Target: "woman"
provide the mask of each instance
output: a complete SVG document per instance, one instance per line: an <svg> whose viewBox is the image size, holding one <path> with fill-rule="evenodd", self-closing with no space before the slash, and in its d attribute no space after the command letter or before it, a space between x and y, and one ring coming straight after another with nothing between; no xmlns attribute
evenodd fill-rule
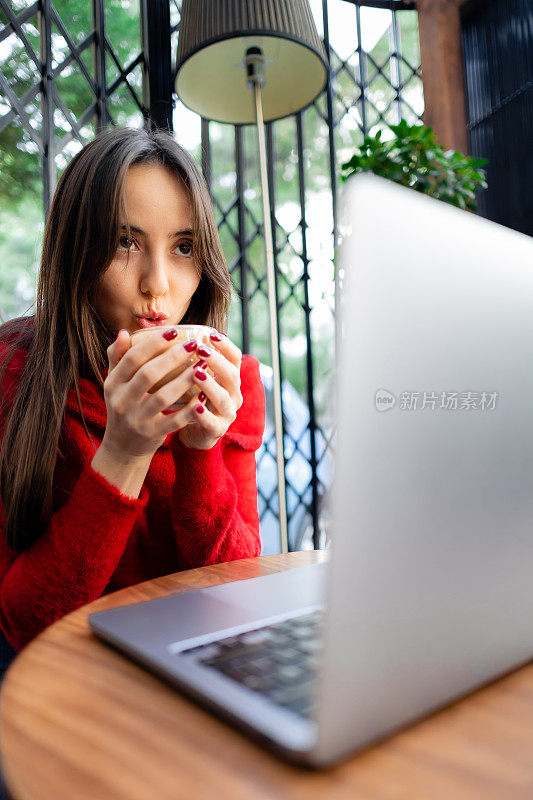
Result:
<svg viewBox="0 0 533 800"><path fill-rule="evenodd" d="M264 396L256 360L244 355L224 334L232 285L218 239L207 188L192 160L166 133L114 128L101 134L74 157L60 178L45 231L35 316L12 321L0 328L1 387L2 393L0 475L0 625L8 642L17 650L59 617L106 593L165 573L260 554L255 455L264 429ZM130 333L163 322L169 325L190 322L212 326L211 346L197 348L204 367L209 364L216 380L197 364L151 395L147 392L160 378L187 359L197 343L176 344L167 336L149 336L130 349ZM193 385L202 391L182 409L170 414L167 409Z"/></svg>

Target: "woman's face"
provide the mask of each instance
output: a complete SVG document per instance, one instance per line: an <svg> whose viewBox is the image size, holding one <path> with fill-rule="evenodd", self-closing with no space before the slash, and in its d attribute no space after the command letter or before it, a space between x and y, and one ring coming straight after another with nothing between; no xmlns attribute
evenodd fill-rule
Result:
<svg viewBox="0 0 533 800"><path fill-rule="evenodd" d="M122 328L132 333L140 328L179 323L188 309L191 299L200 281L200 271L193 252L193 211L186 189L177 176L168 169L158 165L138 164L128 170L125 183L125 206L132 238L128 240L125 227L126 219L120 221L123 230L114 259L100 280L95 303L96 309L109 329L116 334Z"/></svg>

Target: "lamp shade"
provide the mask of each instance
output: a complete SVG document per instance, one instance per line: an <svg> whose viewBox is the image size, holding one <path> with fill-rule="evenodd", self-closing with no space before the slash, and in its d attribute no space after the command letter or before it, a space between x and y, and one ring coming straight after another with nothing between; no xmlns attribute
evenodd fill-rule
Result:
<svg viewBox="0 0 533 800"><path fill-rule="evenodd" d="M177 58L176 92L185 105L207 119L236 124L256 123L251 91L246 82L245 53L250 48L259 47L266 59L265 80L262 96L264 121L274 120L297 112L309 105L324 88L327 77L327 60L313 20L308 0L183 0Z"/></svg>

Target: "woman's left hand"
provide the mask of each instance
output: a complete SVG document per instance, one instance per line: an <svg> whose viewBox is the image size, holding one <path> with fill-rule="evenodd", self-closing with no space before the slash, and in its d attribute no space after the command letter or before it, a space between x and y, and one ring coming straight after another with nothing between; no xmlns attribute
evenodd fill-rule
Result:
<svg viewBox="0 0 533 800"><path fill-rule="evenodd" d="M195 383L200 390L199 400L193 406L191 412L191 422L179 430L178 435L183 445L196 449L209 449L215 445L235 420L237 411L241 407L243 400L240 389L240 371L242 354L238 347L224 334L212 334L210 347L200 346L198 352L199 356L213 372L217 379L212 377L203 369L195 369L193 374ZM204 355L205 351L210 351L210 355Z"/></svg>

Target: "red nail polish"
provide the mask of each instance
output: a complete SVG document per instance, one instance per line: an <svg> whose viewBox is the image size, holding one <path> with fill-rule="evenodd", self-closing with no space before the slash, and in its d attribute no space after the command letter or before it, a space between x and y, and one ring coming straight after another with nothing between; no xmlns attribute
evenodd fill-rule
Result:
<svg viewBox="0 0 533 800"><path fill-rule="evenodd" d="M204 402L206 399L206 395L202 390L198 395L198 399L200 402Z"/></svg>
<svg viewBox="0 0 533 800"><path fill-rule="evenodd" d="M196 368L203 370L207 367L207 362L203 361L201 361L196 364Z"/></svg>
<svg viewBox="0 0 533 800"><path fill-rule="evenodd" d="M210 334L210 338L214 341L218 342L222 341L222 337L219 333L215 332Z"/></svg>
<svg viewBox="0 0 533 800"><path fill-rule="evenodd" d="M202 370L198 369L194 371L194 373L195 377L202 381L206 380L207 376L207 374Z"/></svg>
<svg viewBox="0 0 533 800"><path fill-rule="evenodd" d="M177 336L177 332L174 328L170 330L166 331L162 334L163 338L169 341L173 340Z"/></svg>
<svg viewBox="0 0 533 800"><path fill-rule="evenodd" d="M200 405L197 405L195 409L197 413L202 414L204 413L204 409L205 410L203 405L199 404Z"/></svg>
<svg viewBox="0 0 533 800"><path fill-rule="evenodd" d="M188 352L193 352L197 347L197 342L193 340L188 342L183 345L184 349Z"/></svg>
<svg viewBox="0 0 533 800"><path fill-rule="evenodd" d="M205 358L209 357L212 353L212 351L204 346L200 346L197 351L199 356Z"/></svg>

